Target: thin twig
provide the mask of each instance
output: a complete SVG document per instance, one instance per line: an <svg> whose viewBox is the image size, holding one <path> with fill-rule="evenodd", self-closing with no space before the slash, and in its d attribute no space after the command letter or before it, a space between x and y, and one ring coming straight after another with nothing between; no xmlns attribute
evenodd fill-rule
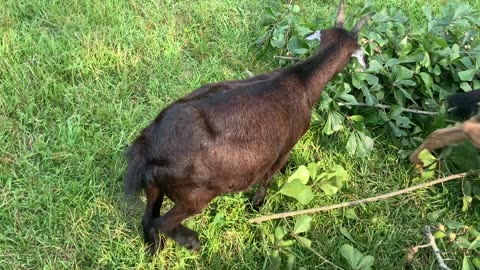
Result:
<svg viewBox="0 0 480 270"><path fill-rule="evenodd" d="M434 254L439 265L439 268L443 270L451 270L445 263L441 255L441 253L437 245L436 244L435 239L431 232L430 226L428 225L426 225L424 229L424 231L425 235L428 240L428 245L432 247Z"/></svg>
<svg viewBox="0 0 480 270"><path fill-rule="evenodd" d="M278 59L291 60L299 61L303 59L296 57L280 56L273 56L274 59Z"/></svg>
<svg viewBox="0 0 480 270"><path fill-rule="evenodd" d="M397 191L377 196L359 200L348 202L327 206L302 210L286 212L277 214L270 215L249 219L249 223L260 223L265 221L294 216L304 214L308 214L327 211L339 208L348 207L364 203L378 201L396 196L414 191L420 189L435 185L441 183L456 179L463 178L470 175L475 175L480 174L480 170L473 170L475 171L466 172L452 175L429 182L421 184L411 187Z"/></svg>
<svg viewBox="0 0 480 270"><path fill-rule="evenodd" d="M378 104L372 104L372 105L365 103L361 102L355 103L345 103L339 102L338 105L341 106L354 106L373 107L383 109L391 109L392 106L388 105ZM402 108L402 111L405 112L415 113L416 114L431 115L435 116L440 114L438 112L434 112L418 110L414 109Z"/></svg>

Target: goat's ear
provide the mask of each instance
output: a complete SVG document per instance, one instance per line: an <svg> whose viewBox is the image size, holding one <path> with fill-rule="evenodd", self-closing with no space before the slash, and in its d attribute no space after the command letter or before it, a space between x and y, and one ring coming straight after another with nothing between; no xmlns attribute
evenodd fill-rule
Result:
<svg viewBox="0 0 480 270"><path fill-rule="evenodd" d="M352 57L358 58L357 59L359 63L363 68L368 69L369 67L369 66L365 53L361 50L363 49L359 48L352 54Z"/></svg>
<svg viewBox="0 0 480 270"><path fill-rule="evenodd" d="M351 32L355 34L357 36L361 29L374 14L375 16L375 12L370 12L372 13L368 14L359 21L356 24L352 29Z"/></svg>
<svg viewBox="0 0 480 270"><path fill-rule="evenodd" d="M320 41L321 39L321 30L317 30L317 31L310 35L306 37L306 40L316 40Z"/></svg>

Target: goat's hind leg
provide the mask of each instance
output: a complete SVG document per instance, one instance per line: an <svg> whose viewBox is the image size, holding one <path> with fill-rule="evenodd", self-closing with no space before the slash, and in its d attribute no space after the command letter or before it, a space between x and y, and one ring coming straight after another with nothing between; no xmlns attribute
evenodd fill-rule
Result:
<svg viewBox="0 0 480 270"><path fill-rule="evenodd" d="M163 249L163 245L164 239L159 236L158 230L154 228L154 219L160 217L160 209L163 203L164 193L156 186L152 185L148 185L146 189L147 206L143 217L142 224L144 236L144 240L147 246L147 251L151 254L153 254L159 250Z"/></svg>
<svg viewBox="0 0 480 270"><path fill-rule="evenodd" d="M214 197L206 193L199 192L195 199L181 201L181 203L176 203L173 208L169 210L166 214L154 220L154 227L164 234L173 239L175 242L184 247L191 250L200 250L200 242L197 233L181 224L182 221L189 217L199 213L203 210Z"/></svg>

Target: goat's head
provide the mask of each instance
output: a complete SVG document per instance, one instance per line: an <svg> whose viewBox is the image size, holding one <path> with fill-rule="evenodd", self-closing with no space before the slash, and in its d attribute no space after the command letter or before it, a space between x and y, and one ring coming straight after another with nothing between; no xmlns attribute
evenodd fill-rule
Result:
<svg viewBox="0 0 480 270"><path fill-rule="evenodd" d="M374 13L368 14L363 18L353 27L351 31L344 29L345 15L344 6L344 0L340 0L339 8L338 9L334 27L329 29L318 30L306 38L308 40L316 40L320 41L320 50L333 45L340 48L346 53L352 57L357 58L359 62L364 68L368 68L368 62L366 56L358 44L358 34L361 29ZM344 60L348 62L348 59Z"/></svg>

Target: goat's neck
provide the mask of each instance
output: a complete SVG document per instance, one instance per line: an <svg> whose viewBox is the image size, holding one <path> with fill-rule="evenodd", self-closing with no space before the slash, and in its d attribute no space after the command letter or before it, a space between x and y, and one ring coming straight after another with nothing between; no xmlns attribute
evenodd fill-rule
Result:
<svg viewBox="0 0 480 270"><path fill-rule="evenodd" d="M337 73L343 69L348 62L348 59L351 57L345 51L339 48L335 48L323 51L313 57L311 61L313 61L310 67L312 70L306 74L305 81L305 85L307 89L308 101L311 108L314 105L320 97L324 89L328 83Z"/></svg>

